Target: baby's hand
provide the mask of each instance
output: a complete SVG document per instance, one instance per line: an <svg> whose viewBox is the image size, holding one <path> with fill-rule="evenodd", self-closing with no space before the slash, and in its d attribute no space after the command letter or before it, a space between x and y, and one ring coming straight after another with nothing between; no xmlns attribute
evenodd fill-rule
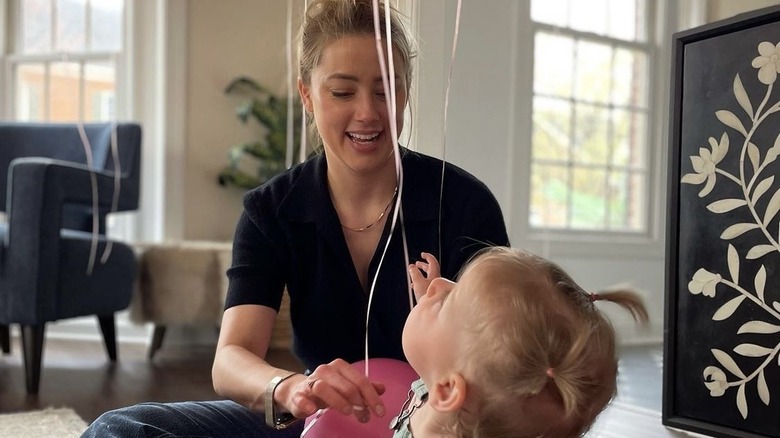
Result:
<svg viewBox="0 0 780 438"><path fill-rule="evenodd" d="M433 279L441 276L440 270L440 266L436 258L430 253L422 252L421 257L426 261L418 261L409 266L409 271L415 296L418 301L426 292L429 285ZM421 274L425 272L425 276Z"/></svg>

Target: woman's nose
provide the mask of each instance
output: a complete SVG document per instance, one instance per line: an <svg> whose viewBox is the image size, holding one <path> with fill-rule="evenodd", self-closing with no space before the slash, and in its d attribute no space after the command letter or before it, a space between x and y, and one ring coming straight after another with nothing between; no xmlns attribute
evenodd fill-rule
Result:
<svg viewBox="0 0 780 438"><path fill-rule="evenodd" d="M356 117L357 120L365 122L374 122L379 119L381 112L381 107L384 103L377 100L371 92L363 95L357 102Z"/></svg>

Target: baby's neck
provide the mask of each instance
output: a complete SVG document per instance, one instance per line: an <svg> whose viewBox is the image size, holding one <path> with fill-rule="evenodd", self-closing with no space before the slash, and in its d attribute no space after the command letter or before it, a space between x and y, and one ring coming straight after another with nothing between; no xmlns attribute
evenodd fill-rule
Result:
<svg viewBox="0 0 780 438"><path fill-rule="evenodd" d="M420 408L416 410L410 418L410 427L414 438L452 438L451 427L455 417L451 414L443 414L432 408L429 403L424 403Z"/></svg>

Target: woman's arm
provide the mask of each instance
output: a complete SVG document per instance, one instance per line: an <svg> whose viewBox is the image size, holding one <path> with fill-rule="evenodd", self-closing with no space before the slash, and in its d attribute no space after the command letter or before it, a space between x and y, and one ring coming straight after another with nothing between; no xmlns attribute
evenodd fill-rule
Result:
<svg viewBox="0 0 780 438"><path fill-rule="evenodd" d="M227 309L224 314L212 372L214 389L219 395L233 400L255 411L265 411L265 390L273 377L289 375L292 371L282 370L269 364L264 360L269 344L276 313L275 309L258 305L239 305ZM274 393L274 401L297 418L304 418L313 414L320 408L331 407L347 415L354 413L360 420L366 420L365 413L354 407L368 407L376 415L383 416L385 411L379 395L384 391L384 385L370 381L345 361L338 359L330 363L319 366L308 378L301 374L294 375L279 383Z"/></svg>
<svg viewBox="0 0 780 438"><path fill-rule="evenodd" d="M269 307L258 305L239 305L227 309L224 313L212 373L212 378L215 391L221 396L231 399L253 410L263 411L265 391L269 381L276 375L285 375L290 373L272 366L264 360L270 342L271 334L277 312ZM277 396L281 396L283 391L289 384L302 381L304 375L290 377L277 388Z"/></svg>

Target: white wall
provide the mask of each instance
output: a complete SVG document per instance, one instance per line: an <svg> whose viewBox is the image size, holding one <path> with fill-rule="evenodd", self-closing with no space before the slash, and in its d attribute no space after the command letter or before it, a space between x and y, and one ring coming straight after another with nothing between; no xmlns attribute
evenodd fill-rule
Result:
<svg viewBox="0 0 780 438"><path fill-rule="evenodd" d="M709 22L715 21L726 18L731 17L740 13L751 11L780 4L779 0L742 0L738 1L730 0L708 0L708 6L707 17Z"/></svg>
<svg viewBox="0 0 780 438"><path fill-rule="evenodd" d="M227 151L232 144L256 139L260 130L254 120L244 126L235 115L235 108L243 100L239 97L225 95L222 90L235 76L246 75L252 77L281 96L286 94L286 50L287 2L275 0L232 0L228 1L190 0L188 6L188 66L187 145L185 181L184 237L189 239L232 240L234 228L242 208L241 200L243 190L232 187L219 187L216 182L218 173L227 163ZM296 6L294 30L297 26L300 14Z"/></svg>

